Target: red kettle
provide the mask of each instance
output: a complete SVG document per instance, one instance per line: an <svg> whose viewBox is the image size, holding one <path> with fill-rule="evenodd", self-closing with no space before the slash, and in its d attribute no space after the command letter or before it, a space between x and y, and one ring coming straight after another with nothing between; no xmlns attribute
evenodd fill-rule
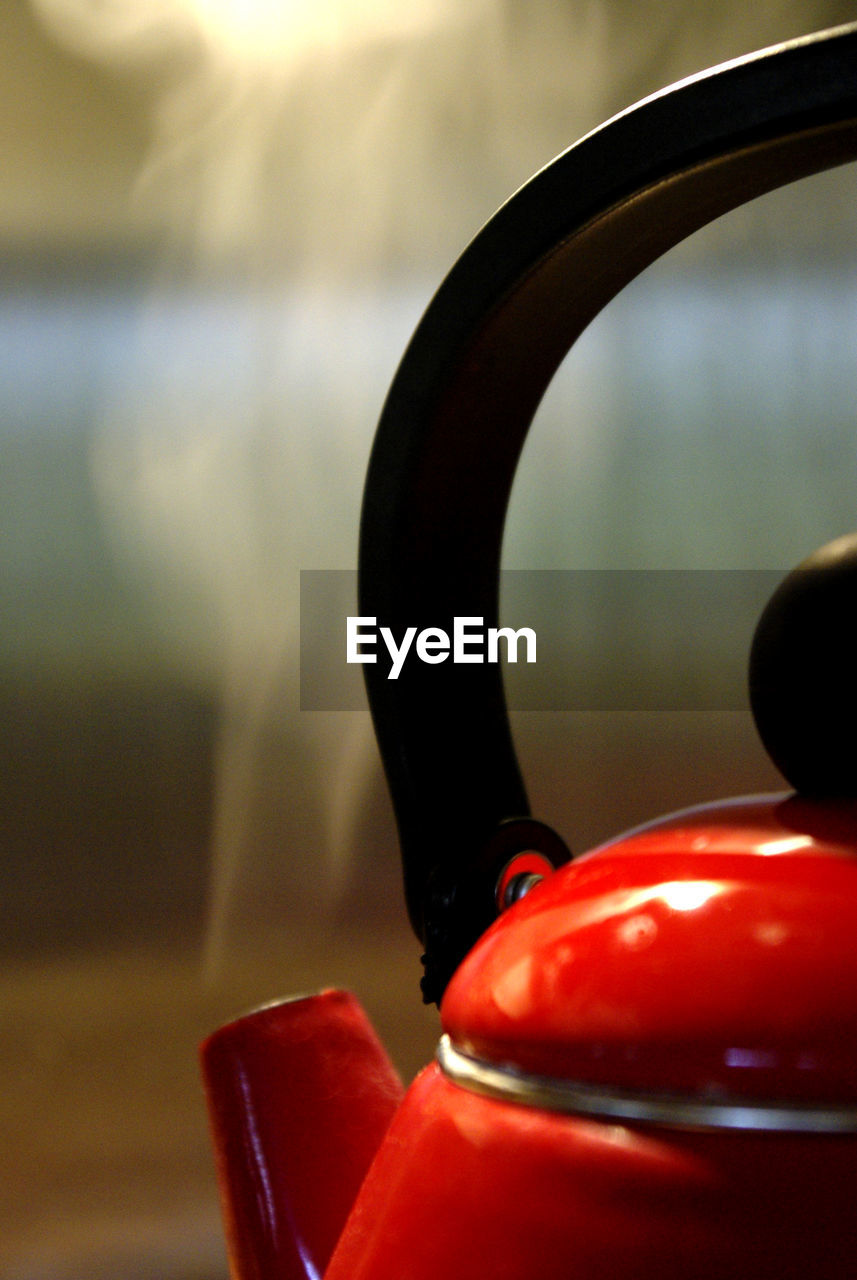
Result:
<svg viewBox="0 0 857 1280"><path fill-rule="evenodd" d="M761 617L750 659L751 700L762 739L795 791L679 812L572 859L559 836L529 815L496 664L415 662L390 681L380 663L365 666L369 698L399 825L409 914L425 949L424 998L440 1003L443 1033L437 1055L406 1094L354 998L336 991L269 1006L214 1032L201 1050L234 1280L470 1280L594 1280L600 1278L840 1277L857 1273L857 706L852 654L857 586L857 538L845 538L818 553L786 579ZM409 628L451 632L457 617L497 625L500 546L507 501L521 445L540 398L571 343L613 295L661 253L715 216L777 186L857 157L857 23L743 58L651 97L588 136L537 175L492 218L447 277L415 333L388 396L370 462L361 528L360 614L400 636Z"/></svg>

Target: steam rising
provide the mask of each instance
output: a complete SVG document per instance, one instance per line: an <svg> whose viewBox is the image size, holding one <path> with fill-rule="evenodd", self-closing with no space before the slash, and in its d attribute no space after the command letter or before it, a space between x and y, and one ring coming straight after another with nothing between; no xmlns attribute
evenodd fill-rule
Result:
<svg viewBox="0 0 857 1280"><path fill-rule="evenodd" d="M479 62L496 42L488 0L457 6L449 0L418 0L405 6L390 0L87 0L31 0L45 23L68 46L125 74L148 102L151 144L135 197L160 219L164 235L184 254L193 253L204 270L237 256L242 267L263 263L267 273L286 262L294 269L339 280L358 268L376 268L390 254L390 237L411 237L414 226L399 232L403 196L420 199L437 178L427 164L441 148L427 117L429 100L458 92L454 73L473 74L463 59L469 46Z"/></svg>
<svg viewBox="0 0 857 1280"><path fill-rule="evenodd" d="M109 527L123 556L159 603L183 677L218 685L221 703L207 950L210 970L219 963L243 895L278 894L329 896L343 880L354 821L375 759L366 715L301 716L297 709L298 570L353 564L361 485L369 439L392 368L424 300L420 287L379 292L388 265L409 252L414 210L425 200L422 224L438 222L427 197L438 145L419 117L401 118L410 91L435 93L442 57L430 84L419 87L418 64L426 64L424 40L453 42L487 14L487 6L470 5L465 22L447 0L418 3L256 0L32 0L46 25L69 47L130 77L147 103L152 141L132 199L159 229L164 254L142 313L130 380L114 387L93 451L94 472ZM279 768L282 800L272 806L265 773Z"/></svg>

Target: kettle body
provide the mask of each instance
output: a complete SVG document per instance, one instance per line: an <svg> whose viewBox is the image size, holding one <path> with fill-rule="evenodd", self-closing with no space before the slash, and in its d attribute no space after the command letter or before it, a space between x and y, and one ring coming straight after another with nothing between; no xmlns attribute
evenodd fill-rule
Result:
<svg viewBox="0 0 857 1280"><path fill-rule="evenodd" d="M392 681L379 664L364 666L369 702L397 818L409 915L424 949L423 999L439 1004L442 1032L437 1058L405 1092L354 998L333 991L265 1008L215 1032L202 1050L234 1280L518 1280L831 1278L857 1272L857 946L857 688L850 649L828 639L853 632L857 537L835 543L785 581L763 616L751 657L751 697L761 737L795 791L682 812L573 859L562 837L531 816L496 665L410 664ZM857 157L857 23L751 55L653 96L573 146L517 193L482 230L440 287L408 347L387 398L370 459L361 523L359 613L398 636L434 627L450 635L455 617L498 623L500 554L505 513L519 453L540 398L574 339L621 287L688 233L753 196Z"/></svg>
<svg viewBox="0 0 857 1280"><path fill-rule="evenodd" d="M325 1276L327 1280L431 1280L440 1275L459 1280L478 1275L504 1280L605 1280L618 1276L644 1280L752 1278L756 1280L839 1280L857 1267L857 1228L854 1221L853 1189L857 1166L857 1141L827 1136L669 1129L552 1115L462 1090L431 1066L414 1083L377 1158ZM410 1164L410 1177L402 1178L404 1152Z"/></svg>
<svg viewBox="0 0 857 1280"><path fill-rule="evenodd" d="M268 1006L220 1029L202 1046L233 1277L239 1280L435 1280L469 1280L475 1273L502 1280L588 1280L617 1276L836 1280L857 1270L857 1013L853 999L857 961L857 806L777 794L690 809L626 834L554 872L501 915L460 966L442 1001L439 1053L405 1093L355 998L334 991Z"/></svg>

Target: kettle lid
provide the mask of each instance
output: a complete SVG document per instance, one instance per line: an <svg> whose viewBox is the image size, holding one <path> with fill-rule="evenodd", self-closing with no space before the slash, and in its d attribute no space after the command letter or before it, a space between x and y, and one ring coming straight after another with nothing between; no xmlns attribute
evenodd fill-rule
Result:
<svg viewBox="0 0 857 1280"><path fill-rule="evenodd" d="M857 1102L857 804L779 795L699 807L642 827L560 868L503 914L471 951L448 986L441 1008L443 1026L456 1050L484 1062L541 1077L628 1089L662 1091L708 1099L763 1099L815 1104Z"/></svg>

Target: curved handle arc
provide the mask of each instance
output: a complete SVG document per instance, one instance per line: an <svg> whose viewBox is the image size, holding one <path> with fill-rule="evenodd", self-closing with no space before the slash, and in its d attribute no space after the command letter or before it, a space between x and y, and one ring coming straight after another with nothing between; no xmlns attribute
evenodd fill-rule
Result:
<svg viewBox="0 0 857 1280"><path fill-rule="evenodd" d="M361 523L359 569L360 612L401 635L407 627L449 627L456 616L481 616L486 627L497 625L500 552L506 508L521 448L536 408L556 369L583 329L621 289L664 252L716 217L774 188L857 158L857 23L757 53L698 76L645 100L589 135L536 175L487 223L441 285L410 342L387 398L370 459ZM493 917L498 860L509 853L508 838L499 853L493 842L500 824L529 814L512 741L498 667L413 664L392 682L381 665L364 667L373 718L399 825L410 919L428 951L426 997L435 1000L455 966Z"/></svg>

